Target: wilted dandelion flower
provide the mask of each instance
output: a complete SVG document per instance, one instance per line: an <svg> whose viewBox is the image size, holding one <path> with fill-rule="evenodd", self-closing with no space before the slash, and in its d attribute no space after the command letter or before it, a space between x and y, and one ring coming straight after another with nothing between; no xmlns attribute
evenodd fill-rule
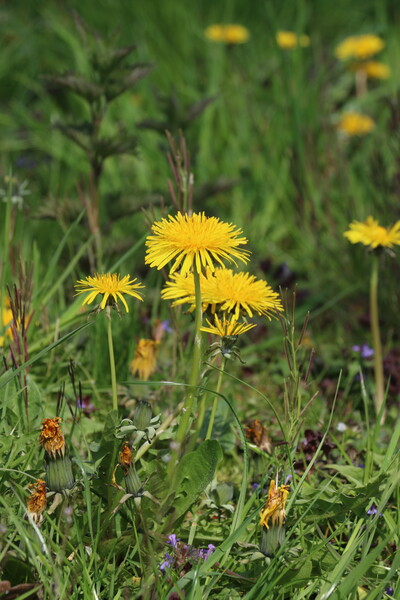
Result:
<svg viewBox="0 0 400 600"><path fill-rule="evenodd" d="M352 244L361 243L373 249L384 247L391 248L395 245L400 245L400 220L396 222L393 226L387 228L379 225L378 221L371 216L370 216L363 222L353 221L349 226L349 230L344 233L344 235Z"/></svg>
<svg viewBox="0 0 400 600"><path fill-rule="evenodd" d="M124 472L124 480L126 492L135 496L141 495L142 489L142 484L137 474L133 461L133 455L132 450L128 442L125 442L119 455L119 464Z"/></svg>
<svg viewBox="0 0 400 600"><path fill-rule="evenodd" d="M156 367L157 353L159 342L149 339L144 339L140 339L136 348L134 357L130 364L130 369L133 375L138 372L140 379L145 381L149 379L150 375L155 371Z"/></svg>
<svg viewBox="0 0 400 600"><path fill-rule="evenodd" d="M385 64L381 62L377 61L363 61L365 62L354 63L350 65L351 70L363 73L367 78L384 79L388 79L390 75L390 68Z"/></svg>
<svg viewBox="0 0 400 600"><path fill-rule="evenodd" d="M77 291L76 295L87 293L87 297L83 300L83 305L92 303L99 293L103 295L100 305L101 310L111 303L117 305L120 298L127 312L130 312L123 294L129 295L142 301L143 299L141 295L137 290L145 287L141 284L136 282L137 278L131 280L129 274L120 279L120 274L108 274L97 274L87 277L83 280L79 280L75 286Z"/></svg>
<svg viewBox="0 0 400 600"><path fill-rule="evenodd" d="M212 41L224 43L230 45L245 43L250 38L250 31L245 27L238 24L215 24L206 28L204 33L206 37Z"/></svg>
<svg viewBox="0 0 400 600"><path fill-rule="evenodd" d="M202 269L208 267L213 270L215 261L223 266L223 260L227 260L236 264L235 258L247 263L250 252L238 247L247 243L247 238L241 237L242 231L233 225L221 221L215 217L208 217L203 213L189 215L178 212L175 216L170 216L154 223L152 227L153 235L148 236L146 241L147 251L145 259L146 264L160 269L174 259L170 273L173 273L180 265L183 276L188 273L194 266L199 274Z"/></svg>
<svg viewBox="0 0 400 600"><path fill-rule="evenodd" d="M42 421L42 427L39 439L40 444L51 457L55 457L57 455L64 455L65 451L65 440L59 424L62 420L59 416L54 418L47 418Z"/></svg>
<svg viewBox="0 0 400 600"><path fill-rule="evenodd" d="M45 509L47 504L46 491L46 484L44 480L38 479L35 484L30 484L29 486L31 495L27 502L27 509L36 524L40 521L41 515Z"/></svg>
<svg viewBox="0 0 400 600"><path fill-rule="evenodd" d="M355 59L362 60L370 57L381 51L385 44L381 38L373 34L363 34L365 35L353 36L347 38L336 47L335 52L336 57L341 60Z"/></svg>
<svg viewBox="0 0 400 600"><path fill-rule="evenodd" d="M281 528L286 518L286 513L285 508L290 489L289 485L281 485L278 489L274 480L271 480L269 488L268 495L265 506L260 513L260 526L264 526L269 530L269 522L271 519L271 525L277 525Z"/></svg>
<svg viewBox="0 0 400 600"><path fill-rule="evenodd" d="M228 336L232 337L237 336L246 332L256 326L255 324L249 324L242 322L238 322L236 318L234 317L227 319L225 314L221 320L216 314L214 317L214 324L207 319L206 319L208 327L202 326L200 331L208 332L216 335L222 338Z"/></svg>
<svg viewBox="0 0 400 600"><path fill-rule="evenodd" d="M62 421L59 416L54 418L47 418L42 421L42 426L39 441L45 451L46 467L46 481L48 489L52 491L60 491L71 488L74 484L74 477L72 471L72 466L70 458L66 455L66 448L64 436L61 430L60 423Z"/></svg>
<svg viewBox="0 0 400 600"><path fill-rule="evenodd" d="M209 306L222 311L232 312L238 319L241 313L247 313L248 317L253 317L253 312L271 318L271 313L282 310L281 302L277 293L265 282L248 273L242 272L235 273L229 269L217 268L214 272L207 270L206 274L200 277L201 296L204 310ZM174 305L185 303L191 304L190 310L194 310L195 304L194 278L192 273L184 277L181 273L175 273L166 284L161 294L164 299L175 300Z"/></svg>
<svg viewBox="0 0 400 600"><path fill-rule="evenodd" d="M352 112L348 112L342 116L337 126L338 130L344 133L348 136L365 135L369 133L375 126L375 123L371 117L364 115L360 113Z"/></svg>
<svg viewBox="0 0 400 600"><path fill-rule="evenodd" d="M276 35L276 41L278 45L283 49L292 49L298 46L305 47L309 46L310 42L310 38L306 35L298 35L291 31L278 31Z"/></svg>

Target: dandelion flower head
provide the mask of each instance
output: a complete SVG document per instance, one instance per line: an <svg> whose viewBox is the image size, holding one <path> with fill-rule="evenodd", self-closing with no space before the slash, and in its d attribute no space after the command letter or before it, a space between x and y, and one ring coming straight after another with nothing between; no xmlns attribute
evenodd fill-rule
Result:
<svg viewBox="0 0 400 600"><path fill-rule="evenodd" d="M337 126L338 130L343 133L350 137L359 135L359 136L367 134L374 129L375 123L371 117L364 115L360 113L352 112L348 112L342 116Z"/></svg>
<svg viewBox="0 0 400 600"><path fill-rule="evenodd" d="M133 375L138 372L140 380L147 381L156 368L157 353L159 342L149 339L144 339L140 339L136 348L134 357L130 364L130 369Z"/></svg>
<svg viewBox="0 0 400 600"><path fill-rule="evenodd" d="M285 506L289 493L290 489L288 485L281 485L278 489L274 480L271 480L267 499L265 506L260 513L260 526L264 526L269 530L269 519L272 525L278 524L279 527L282 527L286 516Z"/></svg>
<svg viewBox="0 0 400 600"><path fill-rule="evenodd" d="M170 216L154 223L152 227L153 235L148 236L146 241L147 251L145 259L146 264L160 269L174 259L170 273L172 273L180 267L183 275L187 274L194 266L199 274L206 267L214 270L214 261L222 265L224 260L237 264L235 259L247 262L250 253L238 247L247 243L247 238L241 237L242 231L232 224L223 222L215 217L208 217L203 213L183 214L179 212L174 216Z"/></svg>
<svg viewBox="0 0 400 600"><path fill-rule="evenodd" d="M250 36L249 30L244 26L237 24L215 24L206 28L204 34L210 40L216 42L224 43L229 45L240 44L247 42Z"/></svg>
<svg viewBox="0 0 400 600"><path fill-rule="evenodd" d="M363 73L366 77L374 79L388 79L391 73L389 67L385 64L381 62L377 61L364 61L351 64L351 69L354 71Z"/></svg>
<svg viewBox="0 0 400 600"><path fill-rule="evenodd" d="M276 41L279 47L283 49L292 49L298 46L304 47L308 47L310 44L310 38L306 35L298 35L291 31L278 31L276 35Z"/></svg>
<svg viewBox="0 0 400 600"><path fill-rule="evenodd" d="M62 420L59 416L54 418L47 418L42 421L42 427L39 439L39 441L42 446L49 455L54 456L58 454L64 455L65 449L65 443L64 436L61 430L60 424Z"/></svg>
<svg viewBox="0 0 400 600"><path fill-rule="evenodd" d="M387 228L379 225L378 221L371 216L370 216L363 222L353 221L349 226L349 230L344 233L344 235L352 244L361 243L373 249L380 247L384 247L391 248L395 245L400 245L400 220L396 222L393 226Z"/></svg>
<svg viewBox="0 0 400 600"><path fill-rule="evenodd" d="M40 520L40 515L45 509L47 504L46 491L46 484L44 480L38 479L35 484L30 484L29 486L31 495L27 502L27 508L28 512L36 523Z"/></svg>
<svg viewBox="0 0 400 600"><path fill-rule="evenodd" d="M111 299L116 305L120 299L128 313L129 308L123 294L129 295L142 301L143 299L138 290L144 287L141 283L135 283L137 279L130 280L130 275L126 275L121 280L119 274L108 274L97 274L87 277L83 280L79 280L75 286L77 291L76 295L84 293L88 294L84 300L83 305L92 303L98 294L102 294L103 297L99 308L104 309Z"/></svg>
<svg viewBox="0 0 400 600"><path fill-rule="evenodd" d="M381 38L373 34L363 34L365 35L351 36L342 41L335 49L335 54L338 59L343 60L353 59L362 60L370 57L381 51L384 47L385 43Z"/></svg>
<svg viewBox="0 0 400 600"><path fill-rule="evenodd" d="M128 472L131 465L132 465L133 455L132 450L130 447L128 442L125 442L120 452L119 457L119 463L126 473Z"/></svg>
<svg viewBox="0 0 400 600"><path fill-rule="evenodd" d="M214 323L210 322L210 320L206 319L208 327L204 326L200 328L202 331L214 334L222 338L229 336L233 336L232 337L240 335L246 332L255 327L255 324L249 324L242 322L238 322L238 320L234 317L227 319L225 314L221 319L217 316L219 315L214 315Z"/></svg>
<svg viewBox="0 0 400 600"><path fill-rule="evenodd" d="M207 270L206 274L200 278L201 293L204 311L211 305L214 311L217 306L218 310L232 312L238 319L241 313L247 313L248 317L253 317L253 312L271 318L270 314L283 309L278 295L265 281L257 279L254 275L243 272L236 273L229 269L218 268L213 272ZM194 279L192 273L185 277L180 273L175 273L166 284L162 292L162 298L167 299L175 299L174 305L185 303L191 304L191 310L194 310L195 302Z"/></svg>

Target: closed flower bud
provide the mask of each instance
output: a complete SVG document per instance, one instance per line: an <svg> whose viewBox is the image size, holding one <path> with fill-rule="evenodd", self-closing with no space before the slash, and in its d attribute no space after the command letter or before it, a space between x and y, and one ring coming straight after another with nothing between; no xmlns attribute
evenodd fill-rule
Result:
<svg viewBox="0 0 400 600"><path fill-rule="evenodd" d="M133 417L133 423L139 431L144 431L150 424L152 417L152 410L150 404L146 401L138 401Z"/></svg>

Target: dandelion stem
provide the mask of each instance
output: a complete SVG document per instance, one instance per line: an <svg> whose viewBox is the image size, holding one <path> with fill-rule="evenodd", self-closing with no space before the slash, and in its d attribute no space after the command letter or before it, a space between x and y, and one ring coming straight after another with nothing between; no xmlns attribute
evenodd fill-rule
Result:
<svg viewBox="0 0 400 600"><path fill-rule="evenodd" d="M378 253L373 255L370 285L370 316L372 340L374 351L374 363L375 385L375 407L378 415L384 402L384 376L383 371L382 348L380 333L379 322L378 297L378 281L379 257ZM382 414L382 421L384 421L384 414Z"/></svg>
<svg viewBox="0 0 400 600"><path fill-rule="evenodd" d="M219 375L217 383L216 392L214 398L207 431L206 438L204 439L209 440L211 437L213 428L216 412L221 386L226 364L227 358L223 357L221 368L219 372Z"/></svg>
<svg viewBox="0 0 400 600"><path fill-rule="evenodd" d="M108 328L108 344L109 348L110 368L111 376L112 392L112 396L113 410L118 410L117 388L115 362L114 351L112 333L112 324L111 315L107 312ZM109 307L106 308L109 310Z"/></svg>
<svg viewBox="0 0 400 600"><path fill-rule="evenodd" d="M195 319L195 336L193 349L191 370L189 380L189 390L186 397L183 415L178 428L177 437L178 444L182 444L188 429L192 408L196 393L196 387L200 371L202 355L202 334L200 330L202 323L202 306L200 282L200 276L194 264L194 280L196 304Z"/></svg>

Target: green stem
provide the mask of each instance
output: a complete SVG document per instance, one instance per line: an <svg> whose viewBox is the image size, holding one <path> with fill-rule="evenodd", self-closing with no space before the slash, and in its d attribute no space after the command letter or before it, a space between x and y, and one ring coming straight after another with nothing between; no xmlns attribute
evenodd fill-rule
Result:
<svg viewBox="0 0 400 600"><path fill-rule="evenodd" d="M115 361L113 344L112 331L112 324L111 315L107 311L108 329L108 342L110 363L110 367L112 388L112 406L113 410L119 411L118 410L117 387ZM109 310L109 307L106 308Z"/></svg>
<svg viewBox="0 0 400 600"><path fill-rule="evenodd" d="M378 296L378 280L379 258L378 254L374 254L372 265L370 285L370 316L372 339L374 354L375 391L375 407L378 415L384 402L384 377L383 370L382 349L379 325ZM382 419L384 419L384 415L382 415Z"/></svg>
<svg viewBox="0 0 400 600"><path fill-rule="evenodd" d="M196 266L194 266L194 282L196 303L195 320L195 334L191 368L189 380L189 389L185 400L184 411L178 428L177 437L178 444L182 444L185 438L189 426L189 422L195 397L197 392L196 388L201 367L202 353L202 333L200 329L202 325L202 306L200 280L200 275L197 271Z"/></svg>
<svg viewBox="0 0 400 600"><path fill-rule="evenodd" d="M221 386L226 364L227 358L223 357L221 368L219 372L219 375L217 383L216 392L214 398L208 426L206 437L205 439L208 440L211 438L216 412Z"/></svg>

